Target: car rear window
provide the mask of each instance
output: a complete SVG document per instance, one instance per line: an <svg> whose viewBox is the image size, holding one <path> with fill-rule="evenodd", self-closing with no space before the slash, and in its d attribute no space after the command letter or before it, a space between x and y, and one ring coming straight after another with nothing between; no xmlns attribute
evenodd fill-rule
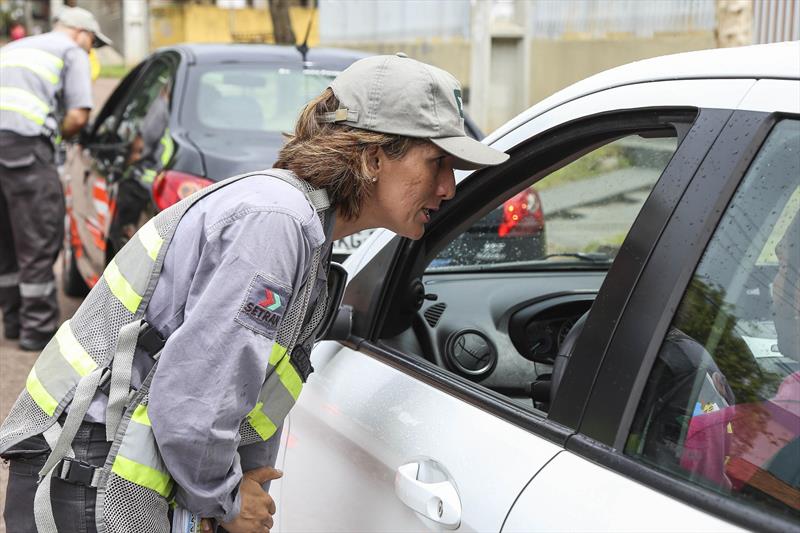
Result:
<svg viewBox="0 0 800 533"><path fill-rule="evenodd" d="M189 84L189 93L182 111L182 121L188 128L208 130L239 131L253 133L279 133L292 131L296 120L304 105L327 87L338 72L323 70L305 70L275 65L237 63L233 65L215 65L198 67L193 73L195 80Z"/></svg>

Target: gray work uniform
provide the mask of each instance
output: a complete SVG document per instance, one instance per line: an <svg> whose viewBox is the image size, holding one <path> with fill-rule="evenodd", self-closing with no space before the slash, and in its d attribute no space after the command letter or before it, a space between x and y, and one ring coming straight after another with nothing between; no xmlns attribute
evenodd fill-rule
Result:
<svg viewBox="0 0 800 533"><path fill-rule="evenodd" d="M88 54L62 32L51 32L18 40L0 48L0 299L6 335L12 335L21 329L21 335L35 338L50 335L58 325L58 307L52 266L59 252L63 237L64 205L62 188L54 161L53 137L58 133L58 125L66 110L92 107L90 70Z"/></svg>
<svg viewBox="0 0 800 533"><path fill-rule="evenodd" d="M240 422L256 403L274 339L275 328L261 328L256 322L243 319L242 311L253 296L253 280L265 279L269 288L288 299L304 284L311 267L313 250L324 244L323 253L329 253L334 215L327 216L325 228L303 194L288 183L258 174L235 182L198 201L181 219L166 254L161 275L146 311L146 321L167 338L149 392L148 412L160 454L176 485L175 499L179 505L199 515L229 521L239 513L238 487L243 471L274 464L281 431L267 441L238 447ZM105 421L107 395L97 392L84 420L87 427L95 427ZM155 362L137 347L131 383L137 389ZM33 506L14 497L8 499L5 514L17 523L25 518L15 508L29 509ZM311 300L315 301L326 281L326 269L320 267ZM93 489L74 487L79 500L94 499ZM9 483L21 483L12 470Z"/></svg>

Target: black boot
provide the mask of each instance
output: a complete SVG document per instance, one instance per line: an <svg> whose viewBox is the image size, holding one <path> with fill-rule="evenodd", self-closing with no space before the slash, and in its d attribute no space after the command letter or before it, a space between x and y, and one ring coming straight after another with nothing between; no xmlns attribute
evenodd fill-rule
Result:
<svg viewBox="0 0 800 533"><path fill-rule="evenodd" d="M29 351L39 351L43 350L50 340L55 334L55 331L51 332L23 332L20 337L19 346L22 350Z"/></svg>

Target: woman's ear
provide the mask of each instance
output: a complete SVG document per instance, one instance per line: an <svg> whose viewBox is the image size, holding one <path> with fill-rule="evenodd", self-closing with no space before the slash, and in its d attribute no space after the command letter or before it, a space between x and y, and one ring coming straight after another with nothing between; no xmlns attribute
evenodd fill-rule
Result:
<svg viewBox="0 0 800 533"><path fill-rule="evenodd" d="M367 165L370 173L374 178L380 172L382 165L382 157L385 157L385 153L383 152L382 148L376 145L371 145L367 150Z"/></svg>

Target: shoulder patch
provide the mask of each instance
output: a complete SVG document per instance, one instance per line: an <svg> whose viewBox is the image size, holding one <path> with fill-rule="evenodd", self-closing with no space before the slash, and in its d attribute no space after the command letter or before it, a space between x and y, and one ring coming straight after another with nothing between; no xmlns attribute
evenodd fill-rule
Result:
<svg viewBox="0 0 800 533"><path fill-rule="evenodd" d="M235 318L236 322L249 329L270 339L274 339L281 320L288 306L291 293L284 287L270 280L263 274L255 274L248 287L243 301Z"/></svg>

